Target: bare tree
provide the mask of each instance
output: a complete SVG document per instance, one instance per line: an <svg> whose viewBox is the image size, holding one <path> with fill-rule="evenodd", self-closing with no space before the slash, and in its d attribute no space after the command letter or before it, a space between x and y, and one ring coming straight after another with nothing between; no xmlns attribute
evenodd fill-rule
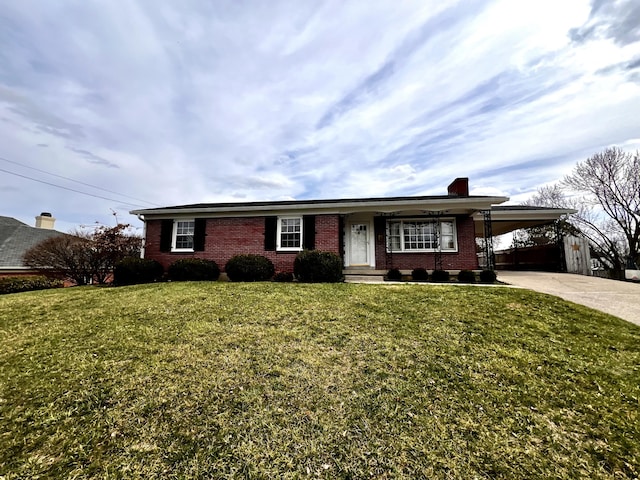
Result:
<svg viewBox="0 0 640 480"><path fill-rule="evenodd" d="M127 256L139 256L141 244L141 237L127 234L130 225L119 224L114 227L98 227L91 233L76 231L68 235L62 235L48 239L36 245L26 252L24 256L24 263L43 272L53 274L71 279L78 285L84 285L93 281L106 284L116 263Z"/></svg>
<svg viewBox="0 0 640 480"><path fill-rule="evenodd" d="M584 161L578 163L571 174L566 176L561 183L577 196L573 198L579 212L574 217L576 225L589 240L596 253L608 264L616 275L621 275L627 256L638 262L640 258L640 153L633 154L627 153L614 146L596 154Z"/></svg>
<svg viewBox="0 0 640 480"><path fill-rule="evenodd" d="M541 188L526 204L576 209L577 213L565 220L565 233L572 233L571 228L578 232L589 240L593 255L601 260L614 278L621 278L627 256L640 262L640 153L627 153L613 146L577 164L571 174L567 175L559 184Z"/></svg>
<svg viewBox="0 0 640 480"><path fill-rule="evenodd" d="M98 283L105 283L109 278L112 273L116 263L126 257L139 257L142 243L142 237L130 234L131 225L125 224L119 224L114 227L97 227L91 235L93 256L93 271L94 277Z"/></svg>
<svg viewBox="0 0 640 480"><path fill-rule="evenodd" d="M39 270L44 273L70 279L78 285L84 285L90 282L92 276L91 253L90 240L83 235L63 235L46 239L33 247L25 253L23 258L25 265Z"/></svg>
<svg viewBox="0 0 640 480"><path fill-rule="evenodd" d="M538 245L543 245L554 244L558 242L558 236L574 235L579 231L576 227L570 223L568 215L563 215L558 221L551 225L546 225L521 229L514 232L514 236L513 245L519 247L528 247ZM534 195L529 199L523 202L522 205L538 207L558 208L569 209L576 209L572 202L566 195L561 186L557 184L540 187Z"/></svg>

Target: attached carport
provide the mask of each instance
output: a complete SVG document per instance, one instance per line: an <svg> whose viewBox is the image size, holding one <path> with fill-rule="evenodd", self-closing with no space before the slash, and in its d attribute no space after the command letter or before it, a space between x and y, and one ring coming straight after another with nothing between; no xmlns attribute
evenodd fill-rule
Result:
<svg viewBox="0 0 640 480"><path fill-rule="evenodd" d="M484 267L491 269L495 268L495 256L493 250L493 237L509 233L519 229L535 227L554 224L564 215L576 213L573 209L554 208L516 205L500 206L492 206L490 211L477 212L474 217L476 237L482 240L483 245Z"/></svg>

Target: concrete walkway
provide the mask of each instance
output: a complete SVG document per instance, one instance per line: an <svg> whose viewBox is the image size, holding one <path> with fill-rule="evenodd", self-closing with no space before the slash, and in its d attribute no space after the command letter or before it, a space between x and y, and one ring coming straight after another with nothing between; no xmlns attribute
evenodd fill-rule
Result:
<svg viewBox="0 0 640 480"><path fill-rule="evenodd" d="M514 286L528 289L561 297L561 298L605 312L636 324L640 325L640 284L572 274L562 273L507 271L498 271L498 280Z"/></svg>

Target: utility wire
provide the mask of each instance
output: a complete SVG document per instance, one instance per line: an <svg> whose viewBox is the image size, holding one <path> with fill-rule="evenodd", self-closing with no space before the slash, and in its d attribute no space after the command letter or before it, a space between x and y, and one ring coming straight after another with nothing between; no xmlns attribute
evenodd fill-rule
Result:
<svg viewBox="0 0 640 480"><path fill-rule="evenodd" d="M40 183L59 188L73 192L97 198L115 202L126 205L145 208L143 205L135 204L102 196L89 193L73 189L41 180L37 179L24 175L13 172L0 168L0 172L3 172Z"/></svg>
<svg viewBox="0 0 640 480"><path fill-rule="evenodd" d="M60 175L23 164L0 156L0 160L10 163L39 172L69 181L73 182L110 193L114 194L131 199L143 202L152 205L160 207L161 205L141 199L123 194L94 185L90 184L84 182Z"/></svg>

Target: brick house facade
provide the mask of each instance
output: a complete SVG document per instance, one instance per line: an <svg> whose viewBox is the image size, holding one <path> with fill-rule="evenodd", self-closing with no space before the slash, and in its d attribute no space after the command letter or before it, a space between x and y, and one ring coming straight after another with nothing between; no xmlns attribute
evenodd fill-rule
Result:
<svg viewBox="0 0 640 480"><path fill-rule="evenodd" d="M507 197L473 196L468 194L468 178L458 178L449 186L447 195L435 196L233 203L199 204L131 211L145 221L145 239L144 256L158 261L166 268L178 258L193 257L213 260L222 268L233 255L247 253L263 255L273 262L277 271L292 271L296 254L305 248L334 252L343 259L345 268L383 270L394 268L405 270L421 267L431 270L439 267L448 270L479 269L476 239L484 234L478 227L481 214L506 201Z"/></svg>
<svg viewBox="0 0 640 480"><path fill-rule="evenodd" d="M272 261L277 271L293 271L293 262L297 252L293 251L279 252L275 250L265 250L265 216L254 216L252 217L213 218L205 219L204 246L202 250L187 252L173 252L161 247L161 240L162 220L146 220L146 226L145 257L159 261L165 269L173 262L180 258L196 257L215 261L223 269L228 260L233 256L239 254L258 254L263 255ZM340 220L338 215L317 215L315 219L315 249L329 251L340 254L340 242L337 233L339 226Z"/></svg>

